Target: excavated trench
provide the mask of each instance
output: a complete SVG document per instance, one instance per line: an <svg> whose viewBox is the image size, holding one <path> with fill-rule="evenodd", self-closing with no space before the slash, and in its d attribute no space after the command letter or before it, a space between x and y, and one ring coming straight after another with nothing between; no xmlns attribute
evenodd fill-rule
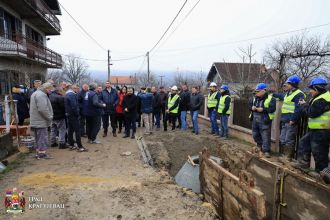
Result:
<svg viewBox="0 0 330 220"><path fill-rule="evenodd" d="M278 219L301 219L330 219L328 212L330 205L330 187L320 183L296 170L279 161L277 157L273 157L268 161L256 155L249 153L253 146L234 139L225 140L209 135L204 130L203 134L197 136L187 132L176 131L174 132L158 132L153 135L144 137L147 146L153 160L153 166L157 169L166 169L171 176L175 177L180 170L187 162L188 156L197 156L206 147L211 155L222 159L221 166L232 179L222 182L224 174L219 172L219 167L209 167L203 166L207 171L203 171L202 175L201 187L204 188L205 199L214 206L220 218L225 219L241 218L242 219ZM261 198L264 203L264 210L260 210L260 200L257 205L253 202L256 198L247 196L246 198L252 201L244 201L240 200L239 192L246 189L246 195L250 195L251 192L260 192L258 198ZM245 180L249 186L245 187L243 183L240 183L243 172ZM223 188L211 192L215 185L219 185ZM200 163L199 159L193 158L194 163ZM217 204L213 204L219 197L220 199ZM311 200L315 202L302 202ZM224 189L228 194L223 194ZM231 213L226 213L229 209ZM225 184L229 184L229 188ZM210 175L212 178L208 179Z"/></svg>

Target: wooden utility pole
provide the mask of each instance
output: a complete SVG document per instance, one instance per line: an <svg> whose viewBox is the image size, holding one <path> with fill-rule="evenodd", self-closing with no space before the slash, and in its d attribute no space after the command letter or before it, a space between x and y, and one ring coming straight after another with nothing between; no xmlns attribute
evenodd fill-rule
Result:
<svg viewBox="0 0 330 220"><path fill-rule="evenodd" d="M161 80L160 86L164 85L163 84L163 77L166 77L163 75L158 76L162 79Z"/></svg>
<svg viewBox="0 0 330 220"><path fill-rule="evenodd" d="M147 75L148 73L147 80L149 86L150 78L150 71L149 56L149 52L147 52L146 56L147 54L147 72L148 70Z"/></svg>
<svg viewBox="0 0 330 220"><path fill-rule="evenodd" d="M110 50L108 50L108 81L110 82L111 71L110 73L111 70L110 69L111 64L112 66L111 61Z"/></svg>

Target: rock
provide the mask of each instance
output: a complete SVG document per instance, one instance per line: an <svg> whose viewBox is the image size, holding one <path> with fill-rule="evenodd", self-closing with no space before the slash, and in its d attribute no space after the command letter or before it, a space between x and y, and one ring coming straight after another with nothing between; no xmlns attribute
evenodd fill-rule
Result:
<svg viewBox="0 0 330 220"><path fill-rule="evenodd" d="M132 153L129 151L125 152L124 152L119 155L123 156L130 156Z"/></svg>

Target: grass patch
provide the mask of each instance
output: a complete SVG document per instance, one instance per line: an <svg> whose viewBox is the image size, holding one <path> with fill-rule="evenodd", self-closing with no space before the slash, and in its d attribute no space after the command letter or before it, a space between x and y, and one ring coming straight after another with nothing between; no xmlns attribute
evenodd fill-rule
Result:
<svg viewBox="0 0 330 220"><path fill-rule="evenodd" d="M5 174L9 173L10 171L14 170L20 166L23 161L30 153L29 152L27 153L18 153L18 154L15 160L11 162L9 162L9 163L5 170L1 171L0 174L0 180L2 180L4 178Z"/></svg>

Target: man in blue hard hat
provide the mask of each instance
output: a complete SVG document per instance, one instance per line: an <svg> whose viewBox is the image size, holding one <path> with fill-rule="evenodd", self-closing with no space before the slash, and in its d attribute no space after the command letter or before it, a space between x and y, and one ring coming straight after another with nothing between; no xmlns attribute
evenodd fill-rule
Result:
<svg viewBox="0 0 330 220"><path fill-rule="evenodd" d="M219 135L219 128L217 124L217 106L221 95L217 90L217 85L215 82L211 82L210 85L210 92L208 95L207 104L208 114L210 119L211 125L211 134L215 135Z"/></svg>
<svg viewBox="0 0 330 220"><path fill-rule="evenodd" d="M308 106L304 100L299 103L304 106L304 112L308 117L308 131L301 139L299 143L298 158L298 167L303 168L309 168L311 151L315 160L315 171L318 172L322 171L324 168L328 167L329 158L328 157L329 152L330 136L330 92L326 88L328 83L326 79L319 77L315 77L311 82L309 87L312 98Z"/></svg>
<svg viewBox="0 0 330 220"><path fill-rule="evenodd" d="M283 94L273 94L274 97L279 99L283 101L281 112L282 112L281 119L281 125L280 144L284 154L289 161L293 158L295 151L295 144L296 138L298 131L298 125L300 121L301 117L302 108L298 101L305 100L305 95L298 87L301 80L298 76L294 75L289 77L284 85L284 88L287 92Z"/></svg>
<svg viewBox="0 0 330 220"><path fill-rule="evenodd" d="M220 132L220 136L225 139L229 138L228 137L228 120L229 116L231 113L231 99L229 91L229 86L227 85L222 85L220 88L221 97L220 98L217 108L217 110L220 116L221 127Z"/></svg>
<svg viewBox="0 0 330 220"><path fill-rule="evenodd" d="M272 95L268 93L268 85L264 83L258 83L255 89L255 96L250 104L250 109L251 113L250 118L252 121L252 131L253 137L256 143L257 143L257 147L261 149L265 156L269 158L271 151L271 129L272 121L274 118L274 113L276 110L276 100L272 96Z"/></svg>

